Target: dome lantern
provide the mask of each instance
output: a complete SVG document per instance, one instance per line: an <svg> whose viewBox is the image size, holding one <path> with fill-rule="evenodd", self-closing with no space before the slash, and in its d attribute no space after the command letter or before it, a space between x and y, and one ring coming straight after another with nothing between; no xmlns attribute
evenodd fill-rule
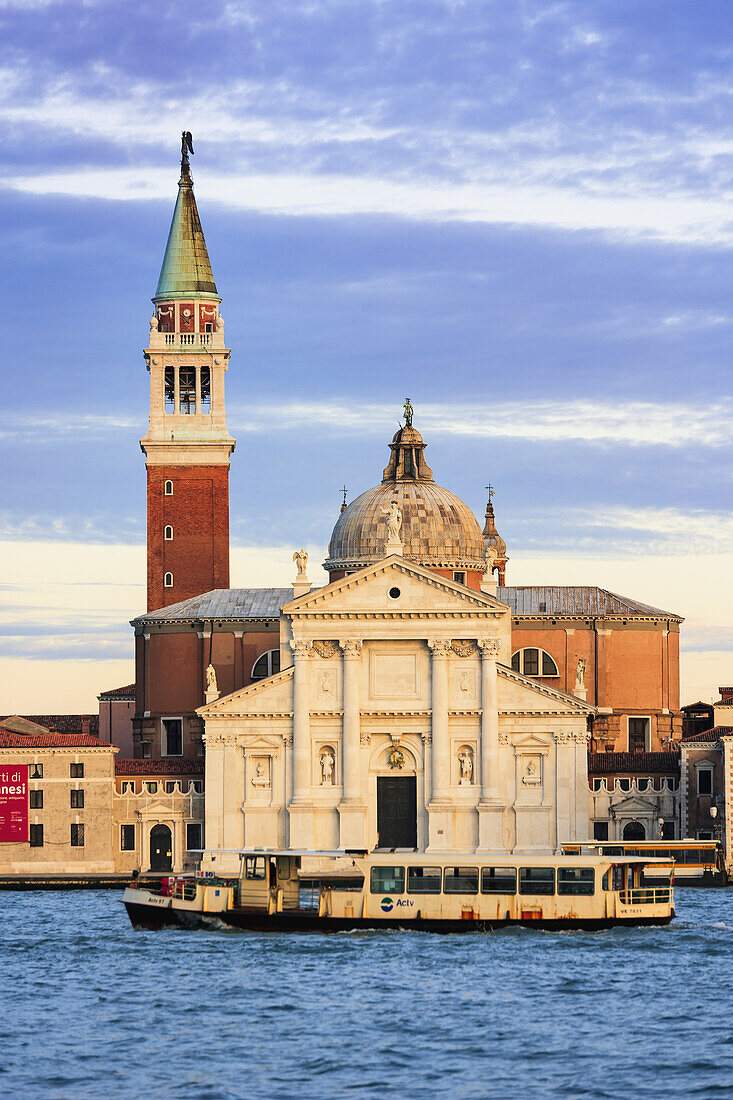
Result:
<svg viewBox="0 0 733 1100"><path fill-rule="evenodd" d="M399 428L389 445L390 457L380 484L364 492L351 501L338 518L329 543L329 555L324 567L334 580L385 557L388 538L387 519L393 499L397 500L401 516L402 556L479 590L485 565L483 537L478 521L468 505L450 491L436 484L432 471L425 459L426 446L420 433L412 424L412 408L408 399L405 404L405 424Z"/></svg>

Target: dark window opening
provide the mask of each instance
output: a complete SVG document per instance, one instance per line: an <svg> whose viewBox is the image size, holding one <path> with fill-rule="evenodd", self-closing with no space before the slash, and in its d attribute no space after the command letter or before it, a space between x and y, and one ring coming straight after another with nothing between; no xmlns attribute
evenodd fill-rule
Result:
<svg viewBox="0 0 733 1100"><path fill-rule="evenodd" d="M84 763L70 763L70 778L84 778Z"/></svg>
<svg viewBox="0 0 733 1100"><path fill-rule="evenodd" d="M177 718L165 718L161 720L164 736L163 756L181 756L183 751L182 746L182 720Z"/></svg>
<svg viewBox="0 0 733 1100"><path fill-rule="evenodd" d="M524 649L524 666L523 671L525 675L538 675L539 671L539 653L537 649L532 648Z"/></svg>
<svg viewBox="0 0 733 1100"><path fill-rule="evenodd" d="M164 495L169 496L173 496L173 484L171 480L166 480L164 484Z"/></svg>
<svg viewBox="0 0 733 1100"><path fill-rule="evenodd" d="M175 413L175 382L174 367L168 365L164 370L165 413Z"/></svg>
<svg viewBox="0 0 733 1100"><path fill-rule="evenodd" d="M713 773L711 769L707 768L700 768L697 773L698 781L698 794L703 795L711 795L713 792Z"/></svg>
<svg viewBox="0 0 733 1100"><path fill-rule="evenodd" d="M260 656L255 663L252 669L251 676L251 680L259 680L275 674L280 671L280 650L270 650Z"/></svg>
<svg viewBox="0 0 733 1100"><path fill-rule="evenodd" d="M71 846L80 847L85 846L85 829L84 824L72 823L71 826L71 838L70 840Z"/></svg>
<svg viewBox="0 0 733 1100"><path fill-rule="evenodd" d="M629 717L628 721L629 735L629 751L633 753L638 752L645 752L647 747L647 736L649 724L649 719L645 718Z"/></svg>
<svg viewBox="0 0 733 1100"><path fill-rule="evenodd" d="M39 824L30 825L29 835L30 847L42 847L44 844L44 838L43 825Z"/></svg>
<svg viewBox="0 0 733 1100"><path fill-rule="evenodd" d="M30 767L29 779L43 779L43 764L31 764Z"/></svg>
<svg viewBox="0 0 733 1100"><path fill-rule="evenodd" d="M200 375L201 395L201 412L206 413L210 411L211 388L210 381L210 367L201 367ZM211 331L210 325L206 331Z"/></svg>
<svg viewBox="0 0 733 1100"><path fill-rule="evenodd" d="M33 790L29 792L30 797L29 806L30 809L43 809L43 790Z"/></svg>
<svg viewBox="0 0 733 1100"><path fill-rule="evenodd" d="M202 825L199 823L189 823L186 827L186 846L188 851L196 851L203 849L202 836Z"/></svg>
<svg viewBox="0 0 733 1100"><path fill-rule="evenodd" d="M135 828L134 824L121 825L120 840L120 847L121 851L135 851Z"/></svg>
<svg viewBox="0 0 733 1100"><path fill-rule="evenodd" d="M71 790L70 795L70 804L71 808L80 809L84 808L84 790Z"/></svg>
<svg viewBox="0 0 733 1100"><path fill-rule="evenodd" d="M196 412L196 375L195 368L189 367L181 367L179 370L179 407L180 413L188 415Z"/></svg>
<svg viewBox="0 0 733 1100"><path fill-rule="evenodd" d="M593 836L596 841L608 841L609 837L609 825L607 821L595 821L593 824Z"/></svg>

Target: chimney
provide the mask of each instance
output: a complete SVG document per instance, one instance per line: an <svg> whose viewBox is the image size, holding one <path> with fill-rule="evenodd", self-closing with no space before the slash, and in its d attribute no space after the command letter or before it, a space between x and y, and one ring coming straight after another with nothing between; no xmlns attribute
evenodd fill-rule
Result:
<svg viewBox="0 0 733 1100"><path fill-rule="evenodd" d="M81 718L81 731L83 735L90 735L90 717L87 715L82 715Z"/></svg>

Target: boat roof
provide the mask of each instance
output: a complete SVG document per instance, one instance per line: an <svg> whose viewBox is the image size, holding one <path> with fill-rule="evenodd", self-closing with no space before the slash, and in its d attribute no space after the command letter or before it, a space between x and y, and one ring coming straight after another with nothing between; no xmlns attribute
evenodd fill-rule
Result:
<svg viewBox="0 0 733 1100"><path fill-rule="evenodd" d="M408 864L422 866L442 865L457 866L474 866L481 865L551 867L559 863L576 862L580 859L585 863L599 863L618 862L619 857L604 853L585 853L578 855L557 854L511 853L505 851L474 853L402 851L398 849L387 851L370 851L365 849L343 850L281 849L250 848L246 849L206 849L202 851L208 855L235 854L241 858L261 856L266 857L336 858L368 861L380 865ZM623 855L623 863L671 863L671 858L652 859Z"/></svg>

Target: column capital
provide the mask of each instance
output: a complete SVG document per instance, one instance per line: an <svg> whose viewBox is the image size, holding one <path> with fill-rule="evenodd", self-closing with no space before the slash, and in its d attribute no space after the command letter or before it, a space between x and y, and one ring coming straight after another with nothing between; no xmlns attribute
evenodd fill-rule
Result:
<svg viewBox="0 0 733 1100"><path fill-rule="evenodd" d="M298 639L291 639L289 643L295 657L301 659L309 657L312 649L312 642L310 641Z"/></svg>
<svg viewBox="0 0 733 1100"><path fill-rule="evenodd" d="M427 642L428 647L431 651L434 658L448 657L451 651L451 640L441 639L428 639Z"/></svg>
<svg viewBox="0 0 733 1100"><path fill-rule="evenodd" d="M499 639L495 638L478 639L477 643L481 651L482 658L487 659L494 659L498 656L501 647Z"/></svg>
<svg viewBox="0 0 733 1100"><path fill-rule="evenodd" d="M363 645L363 641L358 639L347 639L338 641L345 659L350 659L357 658L359 655Z"/></svg>

